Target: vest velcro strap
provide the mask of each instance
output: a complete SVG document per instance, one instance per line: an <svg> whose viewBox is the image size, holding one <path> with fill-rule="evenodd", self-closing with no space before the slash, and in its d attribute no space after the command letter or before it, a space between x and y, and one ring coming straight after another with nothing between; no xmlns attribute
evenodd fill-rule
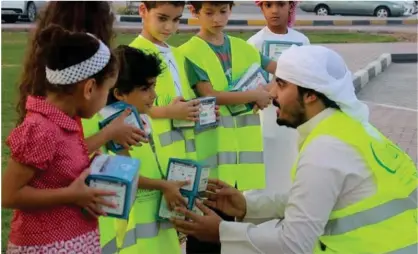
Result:
<svg viewBox="0 0 418 254"><path fill-rule="evenodd" d="M326 226L324 235L338 235L343 234L368 225L372 225L386 220L392 217L400 214L408 210L413 209L417 209L417 194L415 189L408 197L401 199L395 199L367 210L363 211L344 217L330 220Z"/></svg>
<svg viewBox="0 0 418 254"><path fill-rule="evenodd" d="M118 252L117 243L116 238L113 238L112 240L107 243L101 248L102 254L114 254Z"/></svg>
<svg viewBox="0 0 418 254"><path fill-rule="evenodd" d="M128 231L127 232L125 236L122 248L127 248L136 244L137 239L150 238L152 238L158 236L159 230L162 229L168 229L173 228L173 225L169 222L151 222L153 223L138 224L133 228Z"/></svg>
<svg viewBox="0 0 418 254"><path fill-rule="evenodd" d="M235 126L234 121L234 117L232 116L221 116L219 121L218 126L220 126L226 128L234 128Z"/></svg>
<svg viewBox="0 0 418 254"><path fill-rule="evenodd" d="M220 165L227 164L237 164L238 160L238 157L236 152L222 152L210 157L204 161L205 164L212 168L215 168Z"/></svg>
<svg viewBox="0 0 418 254"><path fill-rule="evenodd" d="M264 159L263 152L239 152L239 163L242 164L262 164L264 163Z"/></svg>
<svg viewBox="0 0 418 254"><path fill-rule="evenodd" d="M398 250L387 253L388 254L414 254L418 253L418 246L415 242L414 244L412 244L403 248L399 249Z"/></svg>
<svg viewBox="0 0 418 254"><path fill-rule="evenodd" d="M159 137L161 147L164 147L172 144L176 142L184 140L183 134L176 130L171 130L173 131L170 131L160 134Z"/></svg>
<svg viewBox="0 0 418 254"><path fill-rule="evenodd" d="M185 141L186 152L189 153L196 152L195 141L194 139L189 139Z"/></svg>
<svg viewBox="0 0 418 254"><path fill-rule="evenodd" d="M261 125L260 116L257 114L249 114L245 115L242 115L236 116L236 127L239 128L253 126L259 126Z"/></svg>

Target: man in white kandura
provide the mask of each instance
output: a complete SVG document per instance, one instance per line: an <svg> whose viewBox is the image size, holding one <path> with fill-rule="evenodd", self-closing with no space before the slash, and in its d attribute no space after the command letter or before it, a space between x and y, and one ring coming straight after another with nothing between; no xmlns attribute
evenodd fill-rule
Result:
<svg viewBox="0 0 418 254"><path fill-rule="evenodd" d="M281 106L277 123L297 129L300 135L299 154L292 172L292 186L289 193L275 193L261 192L257 195L250 195L246 197L237 190L218 180L211 180L208 189L208 197L205 204L237 218L237 222L226 222L198 201L198 207L204 212L203 216L179 208L190 220L172 219L175 226L179 231L206 241L221 242L223 254L250 254L257 253L274 254L337 253L369 253L416 254L418 250L417 243L417 172L415 164L409 156L384 136L368 122L369 108L356 97L351 74L342 58L336 52L321 46L292 46L279 57L276 70L277 84L273 90L276 102ZM245 221L259 221L254 224Z"/></svg>

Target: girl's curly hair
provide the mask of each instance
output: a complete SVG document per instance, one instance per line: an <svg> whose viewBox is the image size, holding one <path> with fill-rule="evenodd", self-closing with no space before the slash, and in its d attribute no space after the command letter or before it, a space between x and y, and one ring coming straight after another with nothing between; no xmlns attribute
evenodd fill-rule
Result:
<svg viewBox="0 0 418 254"><path fill-rule="evenodd" d="M45 62L41 55L41 50L39 45L36 40L44 29L53 24L61 26L64 29L74 32L87 32L93 34L105 43L109 48L114 35L113 30L114 16L109 2L103 1L50 1L37 23L36 27L31 35L31 37L28 41L29 45L26 54L24 65L19 84L20 97L17 106L18 120L17 125L22 122L26 114L26 103L28 95L39 96L46 96L46 85Z"/></svg>

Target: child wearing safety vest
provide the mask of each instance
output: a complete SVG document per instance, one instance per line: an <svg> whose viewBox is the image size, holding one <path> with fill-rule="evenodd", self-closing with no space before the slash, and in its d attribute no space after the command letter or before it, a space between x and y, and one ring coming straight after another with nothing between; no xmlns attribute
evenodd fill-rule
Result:
<svg viewBox="0 0 418 254"><path fill-rule="evenodd" d="M124 45L120 45L115 51L119 59L120 67L118 78L115 87L109 92L108 105L118 101L122 101L135 107L141 115L145 129L151 130L148 141L140 146L132 146L129 150L125 150L120 154L141 160L140 176L138 183L138 193L134 204L130 212L128 220L117 219L106 217L100 217L100 227L102 250L103 254L113 253L126 254L146 253L151 254L164 254L169 253L180 254L181 250L176 230L172 227L171 223L158 222L157 217L160 198L162 194L170 208L184 205L184 201L178 189L188 182L170 182L165 180L166 168L162 165L160 155L155 145L156 140L154 126L148 115L152 109L157 96L155 91L157 78L163 72L163 64L157 55L145 53L141 50ZM90 131L93 126L97 126L101 116L99 111L94 120L83 123L90 126ZM85 133L90 136L93 133Z"/></svg>
<svg viewBox="0 0 418 254"><path fill-rule="evenodd" d="M193 129L173 128L173 121L179 120L194 121L198 121L199 107L199 100L195 100L195 93L190 87L187 75L185 69L185 57L175 48L170 46L166 42L172 34L176 32L184 9L185 1L143 1L139 7L139 12L142 18L143 28L141 34L130 43L130 46L138 49L157 54L163 65L162 73L157 78L155 107L151 108L149 115L153 124L154 130L155 144L161 159L162 168L166 168L170 157L182 158L186 158L194 160L198 159L195 144L195 137Z"/></svg>
<svg viewBox="0 0 418 254"><path fill-rule="evenodd" d="M257 64L266 71L273 74L276 68L276 62L272 61L267 57L263 56L258 50L241 39L226 35L223 31L228 21L234 1L190 1L190 9L194 17L198 19L200 30L197 35L193 37L179 48L189 60L188 71L191 86L199 96L215 96L220 107L220 123L217 129L204 133L195 139L197 149L204 159L211 167L211 177L220 179L236 187L240 190L261 189L265 187L265 168L263 158L263 146L259 115L252 111L235 116L233 116L226 106L254 103L255 108L262 109L268 106L271 101L270 95L267 87L260 87L255 90L240 92L230 92L231 88L252 65ZM220 253L220 245L206 244L188 236L187 253ZM224 219L229 220L234 219L220 214Z"/></svg>
<svg viewBox="0 0 418 254"><path fill-rule="evenodd" d="M260 191L270 191L287 192L291 185L290 176L290 170L295 160L298 152L297 143L298 134L296 130L283 126L279 126L276 122L277 106L271 105L260 112L263 131L264 157L266 168L266 185L265 189ZM255 1L256 5L259 6L265 18L267 25L254 35L248 39L248 43L253 45L261 52L263 52L263 46L266 41L277 41L283 43L283 48L288 47L293 44L309 45L310 41L305 35L291 28L295 22L297 1ZM279 183L276 179L280 179Z"/></svg>

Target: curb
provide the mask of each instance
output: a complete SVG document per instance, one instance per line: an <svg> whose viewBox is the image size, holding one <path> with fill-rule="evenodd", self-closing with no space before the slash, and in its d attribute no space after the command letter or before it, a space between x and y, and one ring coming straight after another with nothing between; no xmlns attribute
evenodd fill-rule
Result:
<svg viewBox="0 0 418 254"><path fill-rule="evenodd" d="M356 72L353 77L353 81L355 89L356 94L360 92L370 81L384 71L393 63L418 63L418 53L398 53L394 54L384 53L378 58L370 63L365 67Z"/></svg>
<svg viewBox="0 0 418 254"><path fill-rule="evenodd" d="M354 74L353 80L355 91L356 94L360 92L362 88L364 88L369 82L372 79L387 69L392 62L392 55L388 53L384 53L379 57L375 60L370 63L365 67L361 69Z"/></svg>
<svg viewBox="0 0 418 254"><path fill-rule="evenodd" d="M414 63L418 62L418 53L405 53L403 54L392 54L392 62L395 63Z"/></svg>
<svg viewBox="0 0 418 254"><path fill-rule="evenodd" d="M418 19L400 19L396 20L384 19L379 20L296 20L295 26L375 26L383 26L418 25ZM228 21L228 25L233 26L265 26L267 22L263 19L252 19L244 20L232 19ZM116 21L121 22L125 22L142 23L142 18L137 15L116 15ZM189 25L198 25L197 19L193 18L184 18L180 20L180 24Z"/></svg>

